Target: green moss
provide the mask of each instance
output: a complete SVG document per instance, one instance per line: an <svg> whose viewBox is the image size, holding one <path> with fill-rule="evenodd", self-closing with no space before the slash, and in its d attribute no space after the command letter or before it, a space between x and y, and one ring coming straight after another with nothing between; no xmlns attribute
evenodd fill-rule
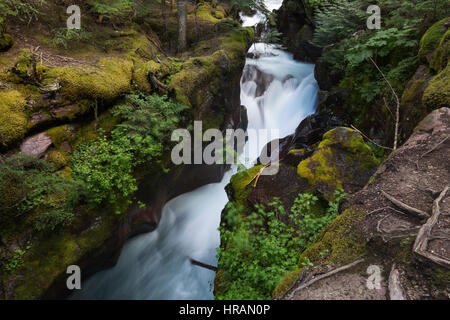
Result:
<svg viewBox="0 0 450 320"><path fill-rule="evenodd" d="M232 189L233 195L233 199L237 207L242 206L246 207L245 203L248 195L252 189L252 185L250 182L259 172L263 165L259 165L251 168L247 170L241 171L232 176L230 183Z"/></svg>
<svg viewBox="0 0 450 320"><path fill-rule="evenodd" d="M422 91L421 89L425 82L425 79L420 79L413 81L410 86L403 91L402 98L401 97L402 106L409 103L414 103L419 99Z"/></svg>
<svg viewBox="0 0 450 320"><path fill-rule="evenodd" d="M443 69L447 66L449 55L450 57L450 28L444 35L441 39L438 47L436 50L430 63L430 68L437 72L441 71Z"/></svg>
<svg viewBox="0 0 450 320"><path fill-rule="evenodd" d="M133 74L133 82L138 89L145 92L150 92L152 88L148 80L147 74L150 73L154 75L155 77L160 79L166 76L169 72L168 67L162 63L158 63L152 60L147 62L143 63L139 61L135 61L135 66Z"/></svg>
<svg viewBox="0 0 450 320"><path fill-rule="evenodd" d="M422 103L426 106L428 110L432 110L437 109L443 107L450 107L450 62L446 68L437 75L431 79L423 95L422 99Z"/></svg>
<svg viewBox="0 0 450 320"><path fill-rule="evenodd" d="M226 16L226 13L222 6L217 6L216 8L212 8L211 4L209 3L203 3L198 6L197 11L197 19L199 20L206 21L212 23L216 23L218 22Z"/></svg>
<svg viewBox="0 0 450 320"><path fill-rule="evenodd" d="M335 190L344 188L344 183L347 182L351 183L353 177L347 173L347 169L355 165L359 164L361 170L367 170L375 168L379 164L373 153L369 146L365 144L362 136L357 132L351 129L343 127L339 127L329 131L324 135L322 141L313 155L298 164L297 171L300 176L308 180L308 183L313 186L321 185L328 187L324 195L329 200L333 199ZM338 166L342 158L346 163L345 167Z"/></svg>
<svg viewBox="0 0 450 320"><path fill-rule="evenodd" d="M51 137L52 142L55 147L59 148L65 141L69 141L73 140L74 136L74 134L73 127L68 125L64 125L56 127L47 130L47 135Z"/></svg>
<svg viewBox="0 0 450 320"><path fill-rule="evenodd" d="M0 144L7 146L14 142L23 138L27 130L27 118L25 111L26 99L17 91L13 90L8 92L0 91Z"/></svg>
<svg viewBox="0 0 450 320"><path fill-rule="evenodd" d="M298 279L303 270L303 268L299 269L297 269L293 271L283 278L274 290L273 295L273 297L279 298L283 296L293 285Z"/></svg>
<svg viewBox="0 0 450 320"><path fill-rule="evenodd" d="M131 82L133 65L131 61L110 58L106 58L99 61L97 65L93 67L66 67L53 69L49 72L49 76L48 80L57 78L60 82L62 87L61 91L65 98L71 101L77 101L83 99L112 100L131 90Z"/></svg>
<svg viewBox="0 0 450 320"><path fill-rule="evenodd" d="M8 70L7 75L7 80L14 83L19 84L35 84L41 81L42 78L44 77L48 70L38 59L36 55L26 50L19 54L19 59L12 68Z"/></svg>
<svg viewBox="0 0 450 320"><path fill-rule="evenodd" d="M428 64L427 56L435 50L438 46L442 37L447 29L443 26L450 18L445 18L436 23L431 27L429 28L420 41L419 58L421 62Z"/></svg>
<svg viewBox="0 0 450 320"><path fill-rule="evenodd" d="M47 155L47 160L52 163L59 169L68 165L70 161L70 157L68 153L62 150L51 150Z"/></svg>

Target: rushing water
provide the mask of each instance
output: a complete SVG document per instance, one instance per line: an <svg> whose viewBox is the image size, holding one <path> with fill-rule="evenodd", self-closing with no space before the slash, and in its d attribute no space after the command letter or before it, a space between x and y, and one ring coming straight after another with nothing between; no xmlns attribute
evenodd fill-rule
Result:
<svg viewBox="0 0 450 320"><path fill-rule="evenodd" d="M164 206L162 218L158 227L155 231L135 237L126 242L118 262L114 267L96 274L82 284L82 289L73 295L72 299L213 299L213 285L215 272L190 264L188 257L213 265L217 265L216 250L220 243L220 236L218 230L221 212L228 200L224 188L236 169L232 169L225 174L221 182L207 185L173 199ZM272 46L263 44L255 44L249 51L257 51L262 56L258 59L247 59L243 77L246 81L241 81L241 104L247 107L250 129L279 129L279 137L283 137L294 132L296 127L305 117L314 112L318 88L314 76L314 65L295 62L290 54L276 49ZM246 166L250 165L249 160L255 160L264 145L270 141L261 136L258 141L249 139L245 148ZM255 66L261 71L274 77L266 91L260 96L255 97L258 72L251 66ZM281 4L281 0L268 0L267 4L270 9L277 9ZM260 20L254 17L244 17L244 25L252 25ZM278 138L271 135L271 139Z"/></svg>

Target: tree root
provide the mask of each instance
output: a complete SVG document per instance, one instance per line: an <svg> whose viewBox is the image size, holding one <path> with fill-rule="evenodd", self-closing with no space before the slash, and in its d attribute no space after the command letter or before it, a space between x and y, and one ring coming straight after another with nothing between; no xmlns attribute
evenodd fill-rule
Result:
<svg viewBox="0 0 450 320"><path fill-rule="evenodd" d="M429 218L429 214L421 210L417 209L405 204L402 202L396 199L392 196L386 193L385 191L381 190L382 194L395 205L400 208L409 213L421 219Z"/></svg>
<svg viewBox="0 0 450 320"><path fill-rule="evenodd" d="M437 222L441 213L439 204L446 195L449 189L448 185L440 194L439 197L434 200L432 210L432 215L427 221L421 228L415 242L413 246L413 252L420 256L427 258L435 263L450 269L450 261L427 251L428 247L428 242L434 239L443 238L441 237L433 237L431 234L432 229Z"/></svg>
<svg viewBox="0 0 450 320"><path fill-rule="evenodd" d="M320 275L317 277L305 283L300 285L288 295L288 299L291 299L295 293L309 286L318 281L331 276L342 271L344 271L353 267L364 261L364 259L359 259L351 263L335 269L327 273Z"/></svg>

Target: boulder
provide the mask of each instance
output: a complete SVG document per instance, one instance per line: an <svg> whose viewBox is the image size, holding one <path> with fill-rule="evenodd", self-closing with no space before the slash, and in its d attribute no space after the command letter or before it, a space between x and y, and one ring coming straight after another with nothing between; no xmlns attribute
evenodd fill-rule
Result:
<svg viewBox="0 0 450 320"><path fill-rule="evenodd" d="M24 140L20 147L20 151L23 153L36 156L36 157L40 157L43 156L52 143L52 140L50 136L48 136L46 132L42 132L42 133L37 134L28 138Z"/></svg>
<svg viewBox="0 0 450 320"><path fill-rule="evenodd" d="M343 127L339 127L325 133L322 140L312 156L300 162L297 168L298 174L302 177L308 180L309 184L322 193L326 199L333 200L335 190L342 189L348 193L351 193L359 190L366 184L378 165L378 161L374 156L370 147L365 144L362 135L351 129Z"/></svg>

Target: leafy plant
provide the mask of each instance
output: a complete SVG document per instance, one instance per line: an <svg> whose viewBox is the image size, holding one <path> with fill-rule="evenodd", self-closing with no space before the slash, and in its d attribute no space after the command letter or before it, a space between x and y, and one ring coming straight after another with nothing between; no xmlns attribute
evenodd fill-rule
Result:
<svg viewBox="0 0 450 320"><path fill-rule="evenodd" d="M113 108L113 114L121 118L123 122L116 126L111 133L110 137L103 136L93 142L81 144L74 153L72 160L74 178L82 181L86 186L85 196L90 204L97 205L106 202L112 205L131 196L137 190L137 183L133 175L134 171L139 165L156 160L162 155L163 150L168 147L170 134L176 127L179 121L179 116L184 107L172 102L165 96L161 97L156 95L148 96L137 94L127 95L127 102Z"/></svg>
<svg viewBox="0 0 450 320"><path fill-rule="evenodd" d="M46 3L46 0L2 0L0 3L0 16L8 17L9 16L16 17L20 20L28 22L32 20L37 20L40 14L39 9L43 7Z"/></svg>
<svg viewBox="0 0 450 320"><path fill-rule="evenodd" d="M56 168L51 164L44 160L37 159L36 157L23 154L18 154L7 158L0 163L0 189L1 203L0 214L4 223L10 219L25 216L31 214L33 218L33 226L36 231L52 231L60 227L70 224L73 218L73 209L78 200L80 194L81 186L79 182L68 179L56 172Z"/></svg>
<svg viewBox="0 0 450 320"><path fill-rule="evenodd" d="M266 207L259 205L255 205L255 211L246 216L241 215L242 208L237 208L231 203L227 204L223 223L219 229L221 233L221 241L227 248L218 248L218 254L220 268L227 272L231 279L228 290L223 296L217 296L218 299L270 299L274 288L285 275L296 268L301 252L309 246L313 239L338 215L338 203L345 194L337 191L335 201L330 203L324 213L320 208L317 197L308 193L300 194L295 200L290 212L286 212L283 206L277 198ZM287 219L288 223L281 222Z"/></svg>
<svg viewBox="0 0 450 320"><path fill-rule="evenodd" d="M20 249L15 250L12 256L8 262L5 266L6 271L11 273L23 267L24 263L23 258L26 253L31 247L31 243L29 242L28 242L24 250Z"/></svg>
<svg viewBox="0 0 450 320"><path fill-rule="evenodd" d="M59 28L54 31L54 35L53 42L56 46L62 47L68 49L82 42L90 41L93 37L93 34L83 29L77 29Z"/></svg>

